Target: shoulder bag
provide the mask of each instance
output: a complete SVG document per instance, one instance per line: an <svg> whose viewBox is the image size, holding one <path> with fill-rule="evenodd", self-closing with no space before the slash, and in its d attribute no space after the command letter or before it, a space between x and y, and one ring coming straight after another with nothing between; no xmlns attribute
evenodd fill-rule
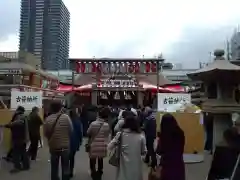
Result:
<svg viewBox="0 0 240 180"><path fill-rule="evenodd" d="M92 137L89 137L88 141L85 145L85 152L90 152L91 145L92 143L99 133L104 123L102 123L98 129L97 133Z"/></svg>
<svg viewBox="0 0 240 180"><path fill-rule="evenodd" d="M49 132L47 136L48 142L50 140L53 134L57 123L62 114L59 114L56 119L52 126L50 131Z"/></svg>
<svg viewBox="0 0 240 180"><path fill-rule="evenodd" d="M109 162L110 165L117 167L121 166L120 165L121 150L122 142L122 133L124 132L121 132L119 137L117 146L115 147L113 151L110 155Z"/></svg>

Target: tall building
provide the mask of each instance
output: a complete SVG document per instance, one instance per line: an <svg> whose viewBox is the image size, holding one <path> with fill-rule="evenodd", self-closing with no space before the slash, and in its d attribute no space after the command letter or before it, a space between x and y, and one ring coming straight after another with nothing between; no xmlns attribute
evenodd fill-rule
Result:
<svg viewBox="0 0 240 180"><path fill-rule="evenodd" d="M41 65L43 69L53 70L64 69L69 69L69 63L68 59L69 53L69 44L70 22L70 13L65 5L62 0L21 0L21 9L20 32L20 38L19 50L26 51L35 55L37 59L41 59Z"/></svg>
<svg viewBox="0 0 240 180"><path fill-rule="evenodd" d="M235 32L232 37L231 40L230 44L231 46L231 55L233 60L240 60L240 32Z"/></svg>

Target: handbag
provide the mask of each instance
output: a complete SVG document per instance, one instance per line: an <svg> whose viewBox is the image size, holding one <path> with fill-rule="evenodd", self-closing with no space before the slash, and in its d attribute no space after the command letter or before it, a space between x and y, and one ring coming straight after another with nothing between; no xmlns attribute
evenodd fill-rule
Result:
<svg viewBox="0 0 240 180"><path fill-rule="evenodd" d="M121 132L118 140L118 144L117 145L113 151L110 155L109 162L110 165L117 167L121 166L120 165L121 150L122 140L122 132Z"/></svg>
<svg viewBox="0 0 240 180"><path fill-rule="evenodd" d="M47 137L48 141L50 140L53 134L57 123L62 114L59 114L56 119L53 125L52 126L50 131L49 132L46 137Z"/></svg>
<svg viewBox="0 0 240 180"><path fill-rule="evenodd" d="M153 168L150 168L150 170L148 174L148 180L161 180L161 169L158 165L158 168L157 166L155 171Z"/></svg>
<svg viewBox="0 0 240 180"><path fill-rule="evenodd" d="M97 132L94 137L88 139L88 141L85 145L85 152L90 152L91 145L92 143L99 133L104 123L102 123L99 128Z"/></svg>

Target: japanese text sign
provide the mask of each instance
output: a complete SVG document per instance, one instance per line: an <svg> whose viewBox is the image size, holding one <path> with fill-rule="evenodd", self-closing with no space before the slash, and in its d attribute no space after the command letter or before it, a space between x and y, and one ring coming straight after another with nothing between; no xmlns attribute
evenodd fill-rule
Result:
<svg viewBox="0 0 240 180"><path fill-rule="evenodd" d="M42 91L34 92L25 92L15 91L11 91L11 109L17 109L18 106L23 106L26 110L30 110L34 107L42 108Z"/></svg>
<svg viewBox="0 0 240 180"><path fill-rule="evenodd" d="M158 93L158 111L162 111L168 109L169 107L170 106L178 104L183 102L186 103L191 103L191 96L190 94L182 93Z"/></svg>

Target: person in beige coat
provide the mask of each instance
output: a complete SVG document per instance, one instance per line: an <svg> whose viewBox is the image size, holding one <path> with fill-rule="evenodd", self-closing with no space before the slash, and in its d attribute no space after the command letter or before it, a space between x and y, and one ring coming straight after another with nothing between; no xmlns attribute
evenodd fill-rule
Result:
<svg viewBox="0 0 240 180"><path fill-rule="evenodd" d="M102 176L103 172L103 158L107 156L107 151L108 139L110 131L110 129L108 123L106 122L110 113L108 108L104 108L99 111L97 119L91 123L87 131L87 135L89 136L91 144L90 143L89 158L90 168L91 172L91 176L93 180L100 180ZM98 164L98 168L96 171L96 162Z"/></svg>

